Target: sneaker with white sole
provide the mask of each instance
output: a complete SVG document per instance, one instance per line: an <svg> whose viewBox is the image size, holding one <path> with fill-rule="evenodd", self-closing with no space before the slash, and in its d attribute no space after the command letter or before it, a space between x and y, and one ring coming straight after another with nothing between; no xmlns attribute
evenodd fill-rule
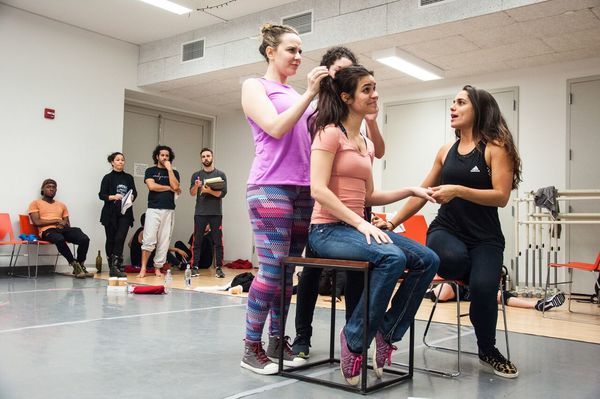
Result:
<svg viewBox="0 0 600 399"><path fill-rule="evenodd" d="M215 276L218 278L225 278L225 276L224 272L223 272L221 267L216 267Z"/></svg>
<svg viewBox="0 0 600 399"><path fill-rule="evenodd" d="M383 377L383 369L386 363L389 366L391 366L391 358L393 351L397 350L397 347L390 343L386 342L381 332L377 331L375 338L375 347L373 353L373 369L378 379Z"/></svg>
<svg viewBox="0 0 600 399"><path fill-rule="evenodd" d="M565 297L564 293L560 292L556 294L545 299L541 299L536 303L535 308L537 310L543 312L551 310L553 308L561 306L565 301Z"/></svg>
<svg viewBox="0 0 600 399"><path fill-rule="evenodd" d="M278 365L269 360L262 346L262 342L255 342L245 341L244 355L240 363L241 367L262 375L272 375L278 373Z"/></svg>
<svg viewBox="0 0 600 399"><path fill-rule="evenodd" d="M480 363L483 365L488 367L497 375L504 378L516 378L519 374L517 369L515 365L504 357L496 347L493 347L489 352L485 353L480 350L479 355Z"/></svg>
<svg viewBox="0 0 600 399"><path fill-rule="evenodd" d="M340 333L340 342L341 346L340 353L340 369L343 376L349 385L355 386L359 383L360 379L363 358L361 354L352 352L348 347L343 328Z"/></svg>
<svg viewBox="0 0 600 399"><path fill-rule="evenodd" d="M302 358L298 356L293 352L289 343L289 337L285 336L283 342L284 346L283 351L283 364L286 366L299 366L306 363L306 359ZM280 347L281 339L280 341L279 336L269 336L269 344L266 353L269 359L276 363L277 363L279 359Z"/></svg>

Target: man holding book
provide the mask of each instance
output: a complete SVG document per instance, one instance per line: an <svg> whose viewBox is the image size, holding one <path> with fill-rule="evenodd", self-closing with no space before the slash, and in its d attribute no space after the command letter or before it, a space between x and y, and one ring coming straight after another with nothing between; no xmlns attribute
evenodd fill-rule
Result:
<svg viewBox="0 0 600 399"><path fill-rule="evenodd" d="M222 217L222 199L226 196L227 190L226 175L221 171L215 168L213 162L213 153L211 149L207 148L203 148L200 153L200 156L203 168L191 176L190 194L196 197L196 204L194 218L194 238L192 246L192 265L196 268L200 259L200 253L205 230L207 225L210 227L210 233L214 246L214 250L216 258L216 277L222 278L226 277L222 270L223 260Z"/></svg>

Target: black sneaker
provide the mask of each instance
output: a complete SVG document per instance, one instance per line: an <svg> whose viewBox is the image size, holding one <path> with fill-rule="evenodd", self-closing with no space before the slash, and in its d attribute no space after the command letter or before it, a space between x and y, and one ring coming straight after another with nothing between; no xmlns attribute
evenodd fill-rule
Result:
<svg viewBox="0 0 600 399"><path fill-rule="evenodd" d="M225 276L224 272L223 272L221 267L217 267L216 269L215 276L219 278L225 278Z"/></svg>
<svg viewBox="0 0 600 399"><path fill-rule="evenodd" d="M480 349L479 354L480 364L490 367L495 374L501 377L506 378L516 378L519 374L517 369L515 365L504 357L495 346L492 350L487 353L483 353Z"/></svg>
<svg viewBox="0 0 600 399"><path fill-rule="evenodd" d="M298 334L294 340L291 348L293 353L297 356L304 359L309 359L310 337L303 336Z"/></svg>
<svg viewBox="0 0 600 399"><path fill-rule="evenodd" d="M542 299L538 300L534 308L539 311L548 311L553 308L561 306L565 301L565 297L564 293L560 292L557 294L546 298L546 300Z"/></svg>

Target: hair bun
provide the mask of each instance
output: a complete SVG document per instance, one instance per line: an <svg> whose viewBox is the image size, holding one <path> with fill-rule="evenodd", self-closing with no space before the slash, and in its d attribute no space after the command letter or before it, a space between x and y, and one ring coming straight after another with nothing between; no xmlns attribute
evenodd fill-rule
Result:
<svg viewBox="0 0 600 399"><path fill-rule="evenodd" d="M269 31L273 28L273 24L269 23L264 23L261 28L261 34L264 34Z"/></svg>

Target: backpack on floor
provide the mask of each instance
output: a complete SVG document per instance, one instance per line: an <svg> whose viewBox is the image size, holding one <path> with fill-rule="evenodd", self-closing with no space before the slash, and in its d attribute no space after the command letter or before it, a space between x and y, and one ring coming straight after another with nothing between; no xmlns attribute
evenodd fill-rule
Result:
<svg viewBox="0 0 600 399"><path fill-rule="evenodd" d="M252 273L248 272L244 272L234 277L231 283L231 286L234 287L238 285L242 286L244 292L248 292L252 283L254 276Z"/></svg>

